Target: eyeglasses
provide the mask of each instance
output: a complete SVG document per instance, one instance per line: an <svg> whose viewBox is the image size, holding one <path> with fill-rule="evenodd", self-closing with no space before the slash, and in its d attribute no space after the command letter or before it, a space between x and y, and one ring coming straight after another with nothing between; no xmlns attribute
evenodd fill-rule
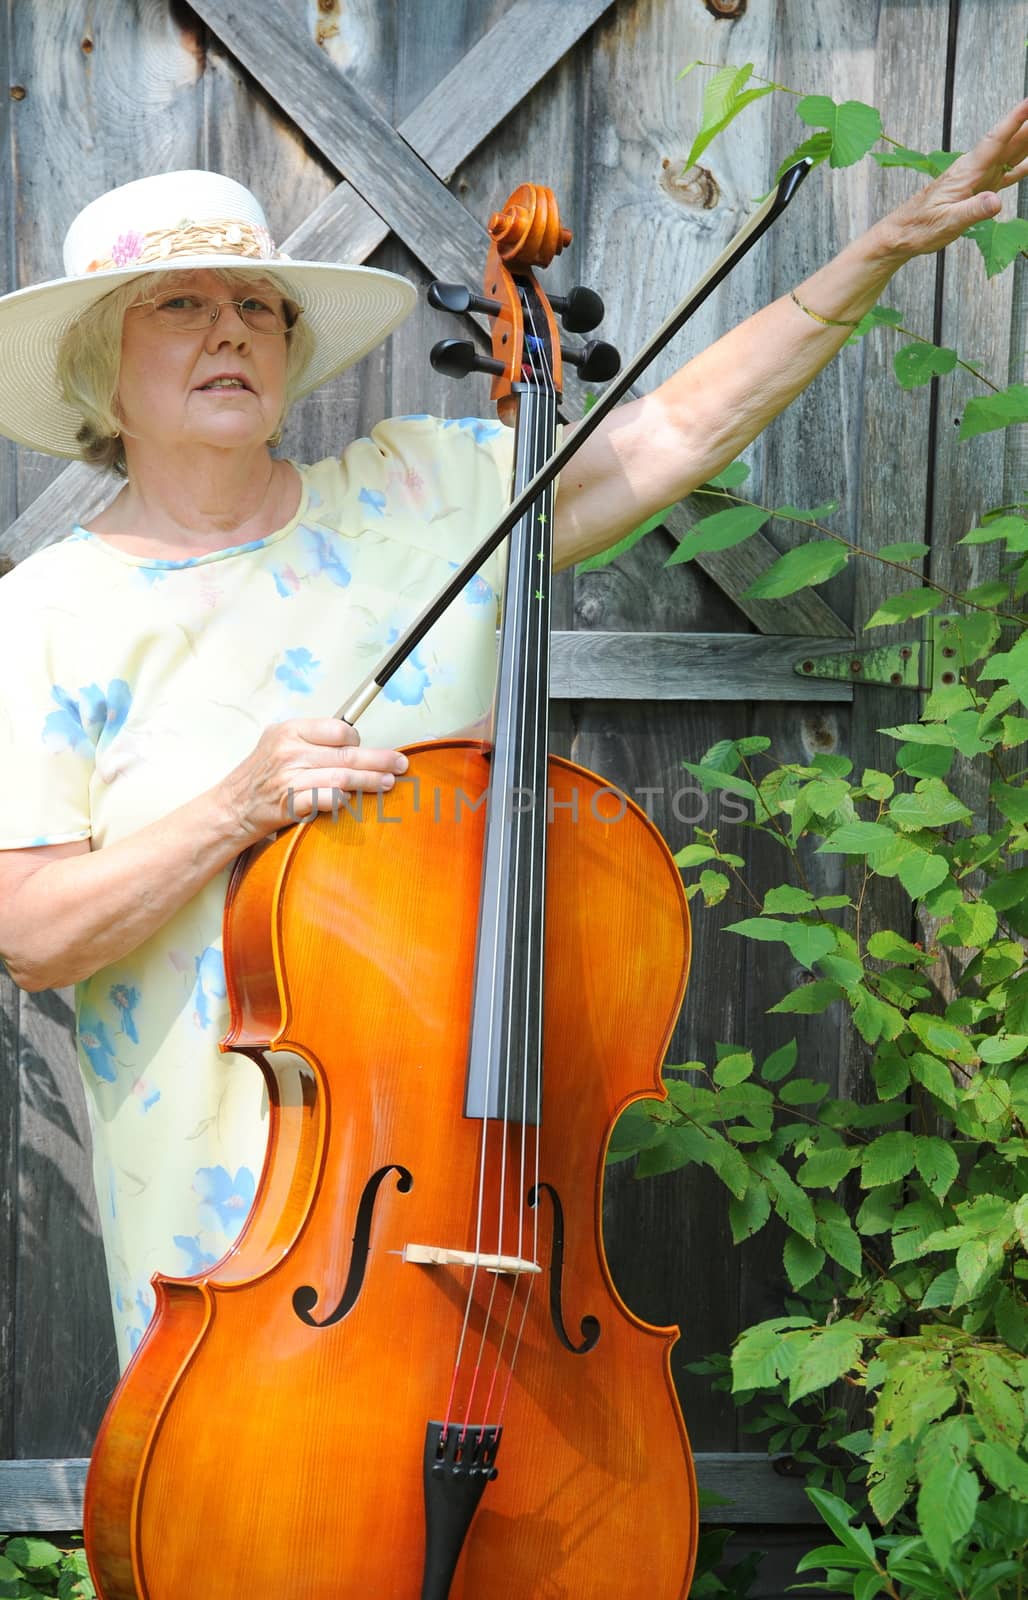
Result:
<svg viewBox="0 0 1028 1600"><path fill-rule="evenodd" d="M155 298L136 302L135 308L148 309L162 327L183 332L207 329L218 320L223 306L232 306L246 327L255 332L266 334L278 334L289 331L302 313L302 307L292 300L283 298L273 302L255 294L242 300L217 300L210 296L184 293L170 293Z"/></svg>

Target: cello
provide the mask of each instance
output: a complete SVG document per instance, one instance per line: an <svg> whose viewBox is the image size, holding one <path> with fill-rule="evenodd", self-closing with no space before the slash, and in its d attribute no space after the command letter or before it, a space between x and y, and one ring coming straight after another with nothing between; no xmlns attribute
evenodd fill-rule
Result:
<svg viewBox="0 0 1028 1600"><path fill-rule="evenodd" d="M552 311L533 274L568 240L550 191L523 185L494 220L483 297L469 297L493 319L494 397L515 420L515 491L493 736L408 745L409 773L389 793L295 825L253 846L236 864L225 903L224 946L232 1024L221 1048L245 1054L264 1075L269 1099L269 1145L254 1204L240 1237L220 1263L191 1279L155 1276L156 1312L101 1425L87 1483L84 1536L99 1600L178 1600L199 1590L238 1600L685 1600L693 1564L697 1526L695 1475L668 1364L677 1329L649 1327L626 1308L610 1279L601 1234L602 1172L612 1123L628 1103L662 1095L660 1064L684 993L690 948L687 903L668 847L640 809L594 774L547 753L549 594L553 488L561 351ZM353 721L428 625L427 612L340 714ZM481 364L450 348L440 358L452 370ZM487 553L481 545L450 586L458 589Z"/></svg>

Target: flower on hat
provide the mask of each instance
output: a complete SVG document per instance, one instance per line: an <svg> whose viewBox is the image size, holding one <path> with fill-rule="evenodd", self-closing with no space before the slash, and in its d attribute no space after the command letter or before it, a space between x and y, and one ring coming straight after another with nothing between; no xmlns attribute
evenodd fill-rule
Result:
<svg viewBox="0 0 1028 1600"><path fill-rule="evenodd" d="M144 245L144 239L142 234L138 232L129 232L121 235L116 239L111 249L111 258L117 267L121 267L127 265L138 258L142 252Z"/></svg>

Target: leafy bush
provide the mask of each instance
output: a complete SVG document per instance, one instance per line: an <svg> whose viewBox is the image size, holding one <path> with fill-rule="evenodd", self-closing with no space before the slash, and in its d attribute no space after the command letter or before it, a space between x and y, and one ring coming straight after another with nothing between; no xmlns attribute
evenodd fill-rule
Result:
<svg viewBox="0 0 1028 1600"><path fill-rule="evenodd" d="M1028 1580L1028 1091L1028 632L1028 500L994 508L962 542L997 546L1001 575L966 592L948 592L918 570L928 547L909 542L866 553L824 523L836 508L763 507L737 493L747 470L738 462L710 486L725 506L694 524L671 561L742 542L775 515L820 531L771 565L748 593L770 599L822 582L856 558L879 560L918 581L884 602L868 628L935 614L952 669L939 676L918 720L881 730L896 746L890 769L856 771L844 755L816 755L807 765L774 760L766 737L721 741L688 769L708 791L724 789L750 803L753 828L786 870L761 900L748 885L745 859L704 830L676 857L706 907L737 896L744 910L727 935L783 945L809 976L768 1008L799 1019L837 1006L866 1047L871 1099L837 1098L805 1066L802 1032L761 1061L745 1042L719 1045L715 1061L669 1069L668 1102L635 1104L617 1125L611 1159L631 1159L640 1177L695 1163L710 1167L726 1187L733 1240L741 1244L776 1218L784 1231L783 1268L792 1292L781 1315L742 1331L732 1352L699 1368L758 1410L755 1426L809 1469L810 1496L836 1540L805 1557L799 1570L822 1570L818 1583L861 1599L1021 1600ZM896 381L910 389L961 366L990 392L965 405L961 439L1028 419L1028 387L994 385L955 352L910 334L900 312L876 306L853 337L879 327L909 340L895 354ZM875 160L936 174L954 155L912 151L885 137L874 108L807 95L796 107L812 134L796 152L848 166L886 139ZM755 84L751 67L721 69L710 81L691 162L746 104L783 86ZM986 222L971 231L991 277L1028 244L1028 223ZM819 855L846 861L847 893L820 893L812 860ZM872 916L884 887L905 906L894 929Z"/></svg>
<svg viewBox="0 0 1028 1600"><path fill-rule="evenodd" d="M61 1550L48 1541L38 1538L21 1536L6 1540L0 1559L0 1600L95 1600L95 1590L89 1576L85 1555L81 1549L69 1551Z"/></svg>

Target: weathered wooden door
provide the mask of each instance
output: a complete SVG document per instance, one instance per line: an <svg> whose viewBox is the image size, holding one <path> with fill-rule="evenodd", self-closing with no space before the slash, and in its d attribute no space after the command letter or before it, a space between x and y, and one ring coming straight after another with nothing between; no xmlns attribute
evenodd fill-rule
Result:
<svg viewBox="0 0 1028 1600"><path fill-rule="evenodd" d="M10 89L0 104L0 189L8 248L0 257L0 290L60 275L60 240L78 207L112 185L153 172L204 166L243 180L263 198L276 236L290 255L373 262L414 277L475 281L483 251L483 218L524 178L553 186L577 236L549 280L556 290L585 281L607 300L605 335L629 353L726 243L801 132L784 97L764 100L689 173L681 169L698 120L704 73L676 79L690 60L744 63L795 88L878 104L888 133L913 148L963 147L1022 94L1028 0L635 0L108 0L6 0L0 30ZM557 746L639 797L676 847L713 820L680 767L719 738L760 730L789 758L836 748L875 766L875 729L912 713L914 692L795 673L795 663L850 651L851 632L877 605L880 581L866 563L814 595L774 602L745 600L742 593L792 537L778 525L738 550L664 567L698 509L687 502L613 567L563 578L557 610ZM0 1327L0 1525L60 1527L77 1522L82 1462L116 1373L67 992L25 996L0 978L0 1244L5 1272ZM966 445L955 472L950 378L913 398L897 396L887 346L868 341L845 354L751 450L753 495L768 504L843 501L845 531L869 546L900 538L929 538L935 575L971 582L952 541L1019 463L1008 434ZM808 1518L795 1487L741 1447L734 1407L684 1367L782 1303L772 1252L731 1249L720 1191L690 1172L638 1184L619 1168L608 1183L608 1245L619 1286L640 1315L684 1327L675 1362L702 1477L730 1499L733 1522L773 1524ZM907 189L909 174L868 174L817 172L787 217L704 310L649 381L805 275ZM483 379L455 388L428 368L429 345L456 330L426 308L385 347L293 412L283 450L312 461L392 412L475 413L487 404ZM943 272L933 260L910 266L889 297L918 330L976 355L990 371L1017 377L1026 326L1022 280L1010 275L987 291L973 251L952 251ZM763 1010L788 977L718 930L725 915L698 912L692 982L671 1062L708 1057L716 1039L775 1047L786 1030ZM89 518L112 490L90 472L0 442L0 552L15 562ZM824 1017L804 1032L812 1069L836 1084L860 1072L860 1058ZM745 851L748 835L725 817L725 837ZM583 395L572 386L566 412L580 412Z"/></svg>

